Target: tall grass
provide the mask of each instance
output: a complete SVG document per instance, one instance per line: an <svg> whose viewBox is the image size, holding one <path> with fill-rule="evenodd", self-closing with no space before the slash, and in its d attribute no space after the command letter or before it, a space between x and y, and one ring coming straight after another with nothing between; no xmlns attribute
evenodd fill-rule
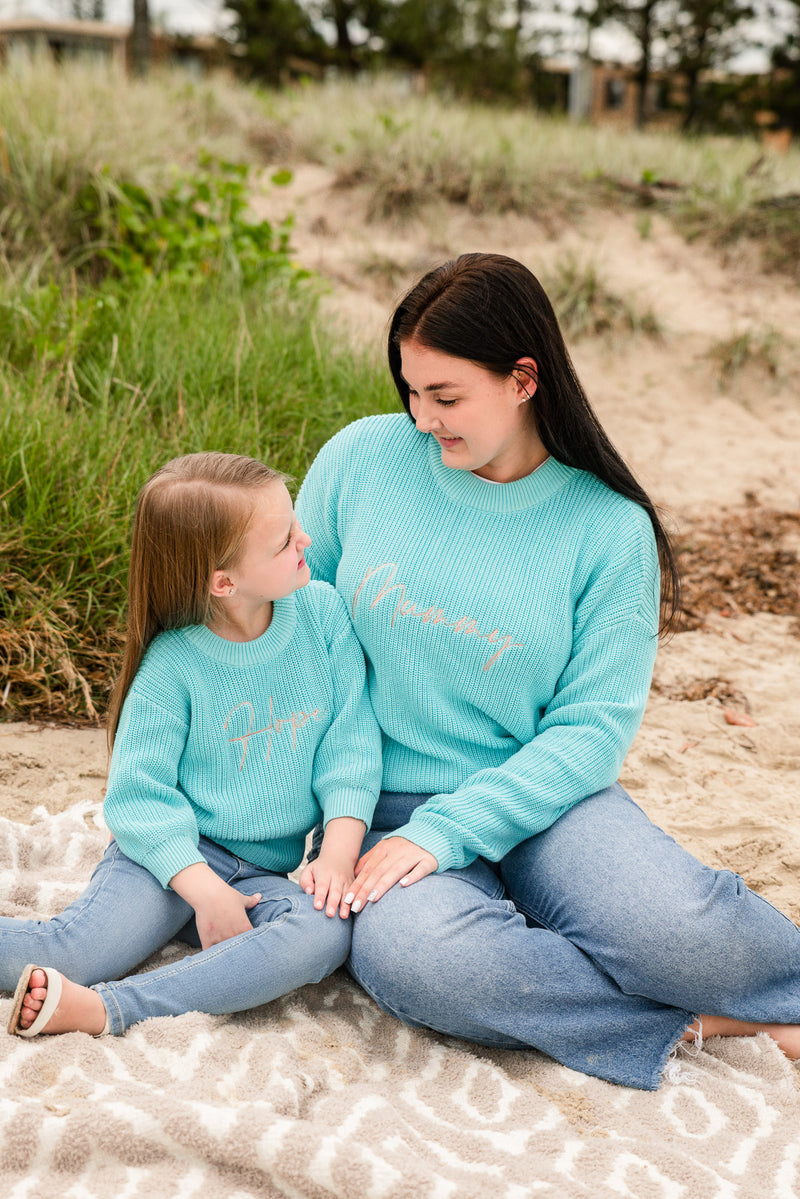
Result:
<svg viewBox="0 0 800 1199"><path fill-rule="evenodd" d="M764 153L756 140L726 137L683 138L673 133L596 128L529 110L509 110L415 95L401 79L384 78L299 85L279 93L263 93L225 76L193 81L180 72L157 73L147 80L124 78L100 68L68 64L56 71L46 63L38 62L0 73L0 236L6 256L31 258L33 249L59 261L72 245L86 185L102 186L103 175L152 185L177 167L190 168L201 148L222 159L266 165L312 160L330 167L342 185L358 182L368 189L373 217L414 215L431 199L463 204L475 212L515 210L556 225L599 203L658 205L670 211L688 236L704 235L720 242L750 235L767 245L771 266L793 270L799 260L797 196L800 192L800 148L783 155Z"/></svg>
<svg viewBox="0 0 800 1199"><path fill-rule="evenodd" d="M58 70L36 63L13 74L0 74L0 234L3 256L0 279L0 716L96 717L101 712L118 657L123 616L129 516L134 495L145 478L170 456L212 447L260 456L299 480L319 446L348 419L392 405L383 375L338 350L317 322L314 284L291 269L283 235L248 219L241 202L242 171L216 161L252 163L263 159L270 127L257 93L231 81L211 80L197 86L178 73L137 82L84 66ZM214 158L198 167L198 151Z"/></svg>
<svg viewBox="0 0 800 1199"><path fill-rule="evenodd" d="M56 69L49 60L36 59L12 65L0 72L0 244L7 269L21 265L27 271L58 267L82 241L87 191L98 190L102 195L112 180L124 179L149 187L160 187L176 169L190 170L201 150L228 161L260 162L267 146L272 151L272 128L256 91L232 80L211 77L195 82L183 72L157 73L143 81L98 64L66 63Z"/></svg>
<svg viewBox="0 0 800 1199"><path fill-rule="evenodd" d="M431 199L463 204L475 212L516 210L556 227L597 205L639 205L664 208L688 237L702 235L721 245L748 236L764 245L767 266L797 274L800 269L800 150L794 147L785 155L766 153L755 139L710 136L687 138L670 132L617 130L591 126L526 110L507 110L413 95L397 81L381 79L368 83L342 81L304 86L265 98L271 118L282 129L293 157L328 165L342 185L358 182L368 190L372 215L377 218L414 216Z"/></svg>
<svg viewBox="0 0 800 1199"><path fill-rule="evenodd" d="M193 283L166 278L61 295L55 285L0 297L0 335L10 356L0 369L0 463L0 673L8 686L0 711L5 715L90 715L103 710L108 682L115 669L125 601L128 526L134 494L150 473L172 455L212 448L258 456L300 481L319 446L349 419L395 406L382 373L337 351L314 319L314 298L302 285L289 288L279 281L261 292L225 278Z"/></svg>
<svg viewBox="0 0 800 1199"><path fill-rule="evenodd" d="M399 83L382 78L367 84L341 81L303 86L267 97L269 114L288 133L294 154L331 166L345 177L374 178L376 189L407 174L409 187L425 184L444 195L450 189L484 207L495 208L497 198L510 205L533 205L553 192L561 194L600 177L641 182L674 181L734 207L760 195L796 191L800 186L800 151L771 156L755 169L762 150L755 140L726 137L681 137L671 132L618 130L591 126L527 109L508 110L411 94ZM538 185L547 187L543 196L536 195Z"/></svg>

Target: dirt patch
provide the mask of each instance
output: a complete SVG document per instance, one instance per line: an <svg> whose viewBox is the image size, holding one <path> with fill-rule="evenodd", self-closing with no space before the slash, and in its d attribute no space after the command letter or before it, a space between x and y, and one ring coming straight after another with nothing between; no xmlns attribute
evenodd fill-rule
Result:
<svg viewBox="0 0 800 1199"><path fill-rule="evenodd" d="M723 617L764 612L792 616L800 615L800 559L796 548L800 543L800 512L781 512L754 506L743 512L721 512L712 522L692 524L680 537L677 545L683 590L683 606L681 624L685 630L702 627L710 613ZM791 625L793 635L800 636L800 620Z"/></svg>

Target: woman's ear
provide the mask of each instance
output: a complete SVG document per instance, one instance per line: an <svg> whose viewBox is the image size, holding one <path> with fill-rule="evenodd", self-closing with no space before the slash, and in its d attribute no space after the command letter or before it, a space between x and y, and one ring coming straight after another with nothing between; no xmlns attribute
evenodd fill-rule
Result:
<svg viewBox="0 0 800 1199"><path fill-rule="evenodd" d="M213 573L210 589L210 593L214 598L232 595L235 588L233 582L228 574L222 570L218 570Z"/></svg>
<svg viewBox="0 0 800 1199"><path fill-rule="evenodd" d="M533 358L527 357L518 360L512 372L515 379L523 394L520 398L531 399L537 390L538 382L538 370L537 365Z"/></svg>

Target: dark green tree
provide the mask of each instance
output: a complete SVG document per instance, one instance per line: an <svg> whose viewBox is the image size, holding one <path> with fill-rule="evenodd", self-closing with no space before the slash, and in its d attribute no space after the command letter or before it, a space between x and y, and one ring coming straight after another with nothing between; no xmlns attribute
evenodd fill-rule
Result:
<svg viewBox="0 0 800 1199"><path fill-rule="evenodd" d="M647 108L649 88L653 73L656 47L670 27L674 12L674 4L669 0L604 0L604 14L606 21L611 21L623 27L633 38L639 48L639 58L635 76L638 87L636 114L636 127L643 128L648 116Z"/></svg>
<svg viewBox="0 0 800 1199"><path fill-rule="evenodd" d="M286 72L292 58L323 62L326 55L326 43L315 25L311 11L295 0L226 0L226 6L235 16L232 32L237 42L244 47L246 64L251 74L274 86L279 85Z"/></svg>
<svg viewBox="0 0 800 1199"><path fill-rule="evenodd" d="M665 32L666 50L665 62L669 68L684 75L687 82L687 102L683 124L684 131L702 124L701 97L701 73L716 67L723 67L742 46L740 26L755 16L755 11L749 0L679 0L672 26Z"/></svg>
<svg viewBox="0 0 800 1199"><path fill-rule="evenodd" d="M384 0L376 25L388 61L422 71L434 82L447 85L457 92L486 99L521 97L525 88L525 74L532 58L531 39L525 19L531 8L531 0Z"/></svg>
<svg viewBox="0 0 800 1199"><path fill-rule="evenodd" d="M145 75L149 68L151 56L151 30L148 0L133 0L133 18L131 34L131 66L134 74L141 76Z"/></svg>
<svg viewBox="0 0 800 1199"><path fill-rule="evenodd" d="M793 131L795 135L800 133L800 0L785 0L783 14L784 22L781 28L779 41L772 51L772 77L769 92L769 105L777 113L780 125Z"/></svg>
<svg viewBox="0 0 800 1199"><path fill-rule="evenodd" d="M378 30L383 42L385 56L391 61L399 62L420 70L437 62L451 62L463 46L463 4L456 0L389 0L379 18Z"/></svg>
<svg viewBox="0 0 800 1199"><path fill-rule="evenodd" d="M317 22L326 21L335 29L335 62L348 73L354 73L364 65L366 58L372 56L372 39L380 36L385 13L391 5L391 0L318 0L311 6Z"/></svg>

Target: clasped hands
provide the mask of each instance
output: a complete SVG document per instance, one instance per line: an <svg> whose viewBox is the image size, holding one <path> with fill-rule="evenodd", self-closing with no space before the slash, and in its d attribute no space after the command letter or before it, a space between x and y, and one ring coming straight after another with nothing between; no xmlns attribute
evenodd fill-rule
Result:
<svg viewBox="0 0 800 1199"><path fill-rule="evenodd" d="M352 866L352 857L345 852L323 852L303 869L298 882L305 892L314 895L314 906L331 917L338 913L343 919L360 911L368 903L377 902L395 883L405 888L436 870L438 863L434 856L403 837L392 836L380 841ZM194 908L198 934L203 950L252 928L248 913L261 899L261 894L245 895L218 878L206 863L196 863L180 871L171 881L171 887Z"/></svg>
<svg viewBox="0 0 800 1199"><path fill-rule="evenodd" d="M316 908L326 907L326 915L334 915L338 907L339 915L344 919L352 912L357 913L369 902L376 902L395 884L406 887L435 871L438 865L437 859L424 849L402 837L389 837L380 841L357 861L349 881L344 880L340 871L331 872L322 855L304 868L299 880L300 886L308 893L314 892Z"/></svg>

